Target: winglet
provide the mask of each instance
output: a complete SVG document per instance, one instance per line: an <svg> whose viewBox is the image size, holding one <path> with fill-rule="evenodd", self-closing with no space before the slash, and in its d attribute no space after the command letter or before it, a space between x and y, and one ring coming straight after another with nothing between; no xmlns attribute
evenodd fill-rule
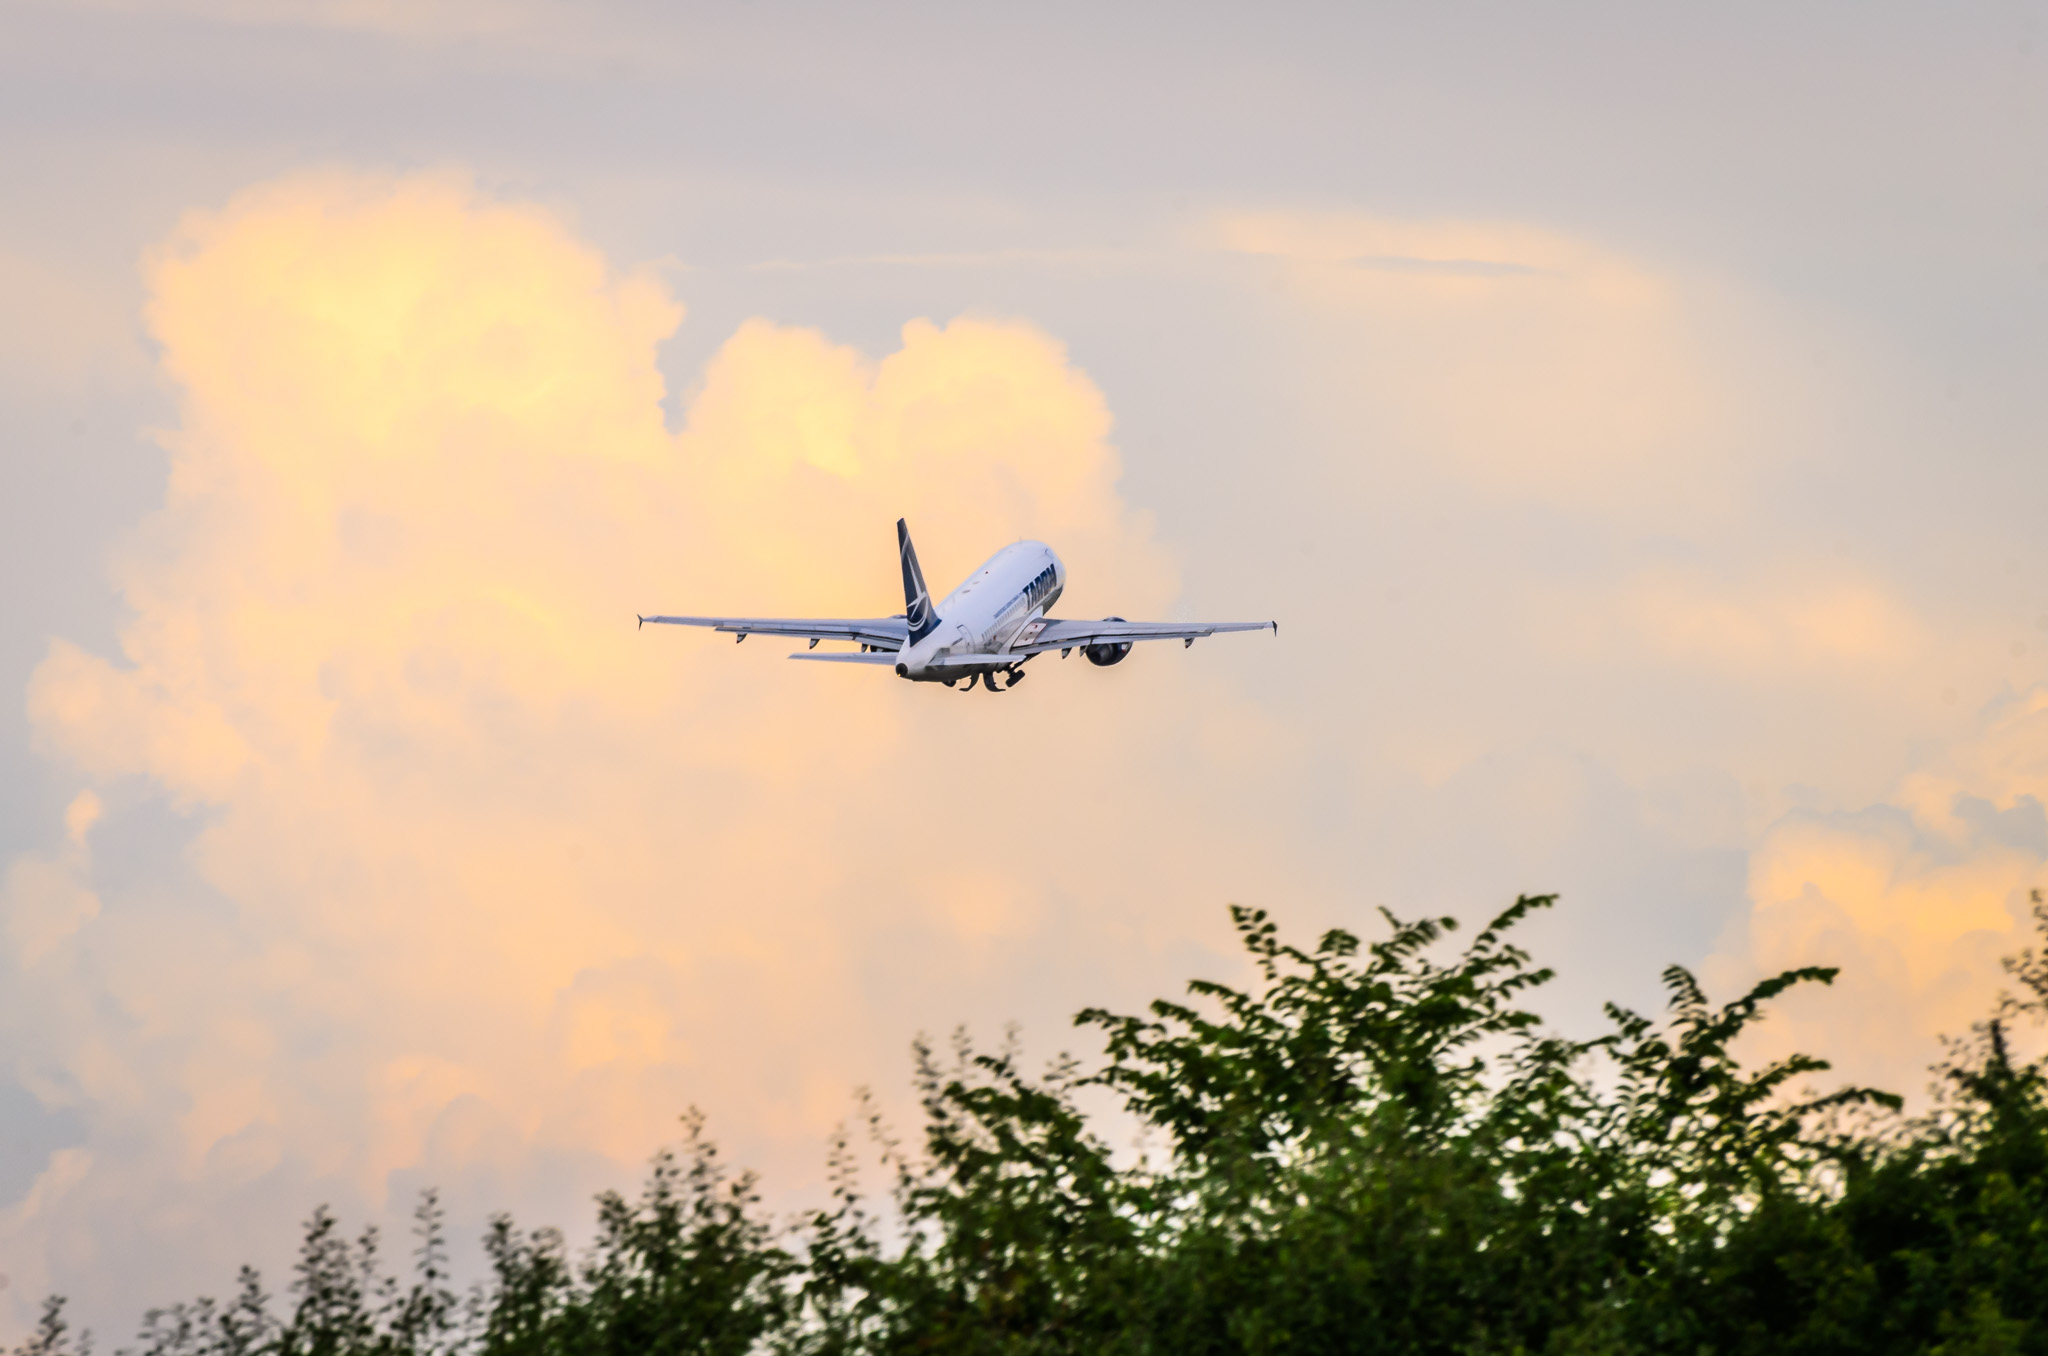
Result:
<svg viewBox="0 0 2048 1356"><path fill-rule="evenodd" d="M907 527L906 519L899 518L897 525L899 552L906 603L905 619L907 624L909 643L915 645L937 628L940 620L934 611Z"/></svg>
<svg viewBox="0 0 2048 1356"><path fill-rule="evenodd" d="M1278 631L1277 620L1269 621L1269 625L1276 636Z"/></svg>
<svg viewBox="0 0 2048 1356"><path fill-rule="evenodd" d="M636 614L636 629L640 629L644 627L645 617L638 614Z"/></svg>

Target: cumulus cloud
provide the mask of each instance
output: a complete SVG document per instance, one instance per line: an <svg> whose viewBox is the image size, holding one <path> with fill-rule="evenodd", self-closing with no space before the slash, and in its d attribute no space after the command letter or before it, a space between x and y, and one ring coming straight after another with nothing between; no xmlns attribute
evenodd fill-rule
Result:
<svg viewBox="0 0 2048 1356"><path fill-rule="evenodd" d="M1275 377L1324 416L1328 455L1375 518L1349 545L1375 567L1346 582L1380 620L1370 691L1399 717L1367 727L1437 795L1468 800L1464 813L1422 812L1392 793L1369 816L1389 838L1438 843L1411 888L1475 878L1485 842L1519 841L1492 879L1564 885L1569 915L1588 904L1580 883L1624 876L1631 896L1580 933L1565 983L1610 992L1636 975L1589 974L1582 964L1629 935L1647 973L1676 955L1673 935L1696 925L1717 988L1798 964L1842 966L1835 988L1797 996L1762 1044L1826 1053L1853 1077L1918 1092L1944 1032L1961 1034L1988 1012L2003 980L1999 959L2026 943L2048 835L2036 698L2002 699L1975 729L1964 712L2025 674L2011 605L1980 587L1950 587L1892 550L1857 549L1842 523L1886 437L1862 428L1845 451L1845 416L1897 377L1862 338L1693 268L1660 264L1567 232L1514 222L1404 220L1361 212L1266 211L1213 217L1203 237L1283 305L1294 334ZM1638 873L1626 866L1633 846L1667 833L1701 850L1695 871L1666 854ZM1564 857L1564 847L1588 839L1590 786L1629 827ZM1859 389L1829 388L1816 353L1857 354ZM1738 924L1723 940L1696 916L1725 906ZM1328 609L1332 634L1355 629L1354 610ZM1921 535L1950 529L1933 513L1911 519ZM1353 671L1332 665L1321 680L1349 684Z"/></svg>
<svg viewBox="0 0 2048 1356"><path fill-rule="evenodd" d="M1739 937L1708 963L1708 974L1730 987L1782 969L1813 964L1842 967L1833 989L1798 995L1759 1039L1774 1054L1797 1048L1826 1054L1847 1077L1916 1094L1924 1088L1942 1036L1962 1036L1990 1014L1999 993L2009 986L2001 961L2036 941L2031 894L2048 882L2048 688L2035 688L1994 705L1978 731L1905 779L1889 800L1854 812L1795 812L1772 826L1752 853L1749 876L1750 911Z"/></svg>
<svg viewBox="0 0 2048 1356"><path fill-rule="evenodd" d="M1213 932L1233 871L1133 863L1126 845L1196 821L1218 849L1247 836L1211 789L1272 759L1261 719L1183 665L1051 670L1007 699L915 688L874 672L787 664L770 641L735 649L698 633L634 631L635 610L875 615L900 608L890 522L908 514L930 575L951 578L1023 535L1054 541L1071 563L1078 612L1158 613L1175 595L1175 564L1122 499L1103 395L1043 332L1003 320L912 321L879 360L807 331L749 322L714 357L678 432L665 427L656 352L683 312L655 276L615 270L544 211L490 198L459 177L320 174L270 183L189 221L148 262L149 326L180 395L165 502L123 547L114 574L129 611L117 657L55 641L27 696L40 746L93 785L168 804L189 828L189 881L99 886L84 848L99 801L82 795L61 850L15 862L7 878L5 1023L17 1078L88 1129L0 1219L0 1266L20 1279L133 1302L207 1283L323 1195L374 1210L426 1180L559 1219L587 1189L626 1178L694 1100L757 1162L802 1174L859 1080L898 1084L901 1045L920 1025L1021 1016L1050 1023L1083 1000L1103 940L1138 958Z"/></svg>
<svg viewBox="0 0 2048 1356"><path fill-rule="evenodd" d="M99 913L99 902L90 887L86 835L103 810L99 797L88 789L74 798L65 815L66 841L59 853L25 855L10 865L0 894L6 900L0 918L5 922L12 959L21 966L31 966L42 960Z"/></svg>
<svg viewBox="0 0 2048 1356"><path fill-rule="evenodd" d="M1896 747L1939 745L1960 716L1933 702L1958 639L1988 624L1914 607L1884 576L1785 536L1718 552L1713 515L1746 493L1721 361L1701 348L1699 289L1580 240L1521 227L1293 216L1223 221L1229 267L1265 271L1286 305L1261 352L1311 401L1349 400L1331 457L1254 552L1303 617L1262 709L1217 680L1201 646L1100 671L1045 660L1007 697L915 689L884 674L786 663L774 642L633 629L636 610L872 615L900 607L890 523L907 514L936 587L1021 535L1052 541L1071 565L1070 616L1161 614L1179 606L1177 560L1123 495L1106 399L1045 332L1003 319L911 320L885 355L757 319L727 337L670 423L657 359L683 308L656 274L613 267L550 214L447 177L315 175L269 183L188 222L148 260L149 327L178 400L164 503L126 538L112 567L125 609L117 654L55 640L26 693L35 740L79 785L65 829L0 877L0 1026L12 1076L76 1133L0 1217L14 1322L53 1284L102 1315L216 1286L320 1199L373 1216L432 1182L472 1221L493 1207L573 1223L699 1103L739 1157L800 1188L857 1083L900 1088L903 1044L915 1030L1019 1018L1050 1041L1084 1002L1139 1002L1200 971L1229 973L1221 903L1275 903L1316 927L1383 903L1475 913L1516 889L1563 888L1576 924L1565 977L1583 1006L1716 928L1749 862L1750 919L1707 970L1723 986L1786 964L1843 964L1844 982L1769 1028L1770 1038L1838 1055L1852 1076L1911 1086L1940 1032L1982 1014L2046 853L2040 706L2023 700L1901 782ZM1855 814L1777 813L1774 788L1818 771ZM1496 532L1540 512L1568 525L1548 538ZM1653 551L1603 547L1600 535L1664 534ZM1206 533L1212 551L1244 550L1236 519Z"/></svg>

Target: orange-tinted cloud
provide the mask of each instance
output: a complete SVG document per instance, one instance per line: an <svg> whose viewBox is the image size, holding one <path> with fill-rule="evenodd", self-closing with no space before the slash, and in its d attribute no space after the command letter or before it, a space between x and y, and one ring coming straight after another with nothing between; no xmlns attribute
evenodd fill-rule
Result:
<svg viewBox="0 0 2048 1356"><path fill-rule="evenodd" d="M613 268L547 212L490 197L457 176L287 178L192 219L149 261L150 326L180 397L165 504L122 547L115 571L128 614L115 657L56 641L27 693L38 743L89 786L62 844L10 864L0 936L0 1015L18 1079L85 1129L0 1220L11 1299L147 1274L162 1300L218 1283L319 1199L371 1212L424 1181L450 1187L460 1213L511 1205L531 1219L580 1220L589 1188L623 1182L694 1101L743 1159L799 1183L859 1081L899 1088L901 1046L917 1028L1023 1016L1051 1040L1082 1002L1141 1001L1206 966L1225 900L1281 903L1316 926L1367 886L1335 840L1414 833L1387 854L1427 891L1505 843L1486 888L1576 886L1546 875L1624 783L1587 758L1487 761L1541 717L1613 735L1614 763L1713 760L1703 809L1672 808L1671 839L1726 848L1744 839L1738 779L1768 761L1716 729L1630 735L1585 695L1543 697L1539 683L1701 673L1746 695L1727 720L1757 746L1782 741L1763 721L1794 687L1835 705L1872 671L1939 691L1924 669L1944 630L1851 569L1642 567L1573 584L1492 556L1429 562L1469 570L1506 631L1445 611L1436 629L1386 630L1380 585L1333 557L1287 581L1315 658L1275 683L1302 712L1257 709L1203 678L1204 652L1142 653L1113 671L1043 660L1013 697L914 689L886 675L786 663L774 643L632 628L634 611L881 613L900 607L890 522L907 514L938 588L1017 536L1051 540L1072 566L1068 615L1153 614L1174 603L1175 563L1121 496L1106 400L1052 339L1023 323L913 320L886 356L755 320L720 347L672 428L657 353L683 312L656 276ZM1527 500L1616 521L1735 483L1694 424L1721 376L1700 362L1684 288L1605 251L1540 231L1345 220L1237 223L1230 246L1280 281L1304 381L1366 391L1375 472L1400 489L1399 455L1493 504ZM2040 783L2026 741L2005 725L1863 817L1788 819L1754 857L1754 924L1715 976L1812 961L1846 964L1845 985L1772 1030L1886 1082L1987 998L2038 855L2012 837ZM154 799L181 813L191 845L160 882L95 868L102 845ZM1400 781L1485 783L1489 795L1392 810L1372 799ZM1343 726L1362 707L1384 719L1368 741ZM1352 466L1322 482L1342 516Z"/></svg>
<svg viewBox="0 0 2048 1356"><path fill-rule="evenodd" d="M486 197L459 177L322 174L277 181L189 221L149 262L149 324L181 394L166 501L123 549L115 575L131 613L115 659L56 641L28 693L37 740L97 785L149 785L192 818L193 894L175 910L97 906L80 811L68 855L17 862L10 880L10 1010L24 1081L87 1119L89 1139L0 1221L0 1249L25 1285L66 1236L74 1276L106 1261L92 1224L125 1212L159 1240L199 1200L259 1189L349 1194L374 1206L405 1182L474 1180L516 1202L534 1174L618 1181L699 1101L755 1156L810 1163L859 1079L897 1079L895 1052L920 1024L962 1016L961 1002L1023 1003L1015 984L967 999L997 940L1046 948L1078 917L1121 937L1185 938L1193 927L1167 875L1158 900L1136 888L1132 817L1164 830L1213 770L1267 757L1228 702L1208 702L1197 747L1140 799L1119 794L1138 749L1187 723L1188 667L1152 670L1146 702L1118 710L1068 700L1090 669L1049 670L1003 705L863 672L784 663L777 648L632 625L636 610L874 615L899 609L891 520L907 513L936 582L1022 535L1054 541L1073 567L1079 607L1155 614L1172 601L1175 568L1120 496L1104 398L1052 340L1027 325L984 319L908 323L899 350L875 360L808 332L749 322L716 354L678 433L664 427L657 352L682 310L652 275L616 272L543 211ZM920 1010L924 982L956 996Z"/></svg>
<svg viewBox="0 0 2048 1356"><path fill-rule="evenodd" d="M2037 689L1997 705L1975 737L1940 755L1905 781L1890 801L1852 814L1793 813L1769 830L1751 856L1750 909L1743 938L1709 963L1709 974L1730 985L1796 965L1830 965L1843 969L1832 990L1799 995L1760 1039L1774 1053L1799 1048L1827 1055L1847 1076L1913 1094L1924 1088L1942 1036L1962 1036L1988 1016L2008 982L2001 961L2036 941L2031 894L2048 882L2048 690Z"/></svg>

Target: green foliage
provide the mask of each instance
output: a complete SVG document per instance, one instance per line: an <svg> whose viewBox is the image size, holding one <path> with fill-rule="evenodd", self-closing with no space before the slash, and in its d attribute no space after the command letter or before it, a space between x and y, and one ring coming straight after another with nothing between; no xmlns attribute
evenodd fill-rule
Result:
<svg viewBox="0 0 2048 1356"><path fill-rule="evenodd" d="M686 1353L716 1356L749 1352L780 1327L792 1303L788 1282L796 1263L774 1242L771 1226L759 1217L755 1181L750 1175L728 1178L694 1111L688 1118L685 1160L665 1151L658 1155L637 1203L610 1192L599 1198L597 1239L581 1268L571 1265L560 1235L549 1229L522 1236L507 1216L494 1219L484 1242L494 1276L476 1303L481 1316L472 1346L490 1356L552 1356L556 1353Z"/></svg>
<svg viewBox="0 0 2048 1356"><path fill-rule="evenodd" d="M1832 970L1793 970L1717 1007L1685 969L1667 970L1668 1011L1657 1020L1610 1006L1607 1035L1575 1042L1544 1032L1526 997L1551 977L1508 939L1549 897L1524 897L1451 955L1452 920L1387 920L1381 941L1333 930L1309 950L1287 945L1264 912L1233 911L1257 981L1245 989L1205 981L1137 1016L1086 1010L1076 1023L1101 1035L1103 1059L1027 1074L1013 1049L915 1047L922 1141L909 1153L864 1101L867 1134L891 1180L886 1209L868 1204L851 1136L831 1141L830 1202L778 1227L764 1215L752 1177L727 1173L693 1112L681 1154L660 1154L638 1198L600 1197L594 1242L573 1254L560 1233L494 1218L483 1242L490 1274L462 1300L452 1291L439 1202L422 1199L409 1283L385 1274L374 1229L349 1239L324 1208L309 1220L283 1314L247 1268L232 1303L202 1300L146 1315L138 1349L153 1356L565 1356L569 1353L997 1354L1108 1353L2048 1353L2048 1069L2014 1056L2011 1032L2048 1014L2048 958L2033 950L2008 963L2020 993L1950 1052L1936 1109L1909 1121L1895 1096L1867 1089L1806 1092L1826 1063L1804 1055L1749 1069L1737 1057L1743 1035L1788 988L1832 981ZM66 1356L79 1349L55 1300L19 1356ZM1085 1107L1116 1101L1147 1150L1119 1152Z"/></svg>
<svg viewBox="0 0 2048 1356"><path fill-rule="evenodd" d="M82 1333L74 1341L68 1321L64 1317L65 1299L60 1296L51 1296L44 1302L34 1335L14 1350L13 1356L82 1356L89 1356L92 1344L89 1333Z"/></svg>

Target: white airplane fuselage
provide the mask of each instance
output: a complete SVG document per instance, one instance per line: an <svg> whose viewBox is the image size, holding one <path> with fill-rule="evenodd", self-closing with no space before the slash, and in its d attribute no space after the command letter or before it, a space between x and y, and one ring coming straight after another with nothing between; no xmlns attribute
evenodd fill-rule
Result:
<svg viewBox="0 0 2048 1356"><path fill-rule="evenodd" d="M1011 668L1025 658L1007 653L1013 645L1028 644L1065 587L1066 569L1055 552L1042 542L1022 541L1000 550L954 589L936 608L939 624L927 635L902 649L896 667L897 675L916 681L951 682L972 673ZM985 666L960 663L982 654L990 658Z"/></svg>

